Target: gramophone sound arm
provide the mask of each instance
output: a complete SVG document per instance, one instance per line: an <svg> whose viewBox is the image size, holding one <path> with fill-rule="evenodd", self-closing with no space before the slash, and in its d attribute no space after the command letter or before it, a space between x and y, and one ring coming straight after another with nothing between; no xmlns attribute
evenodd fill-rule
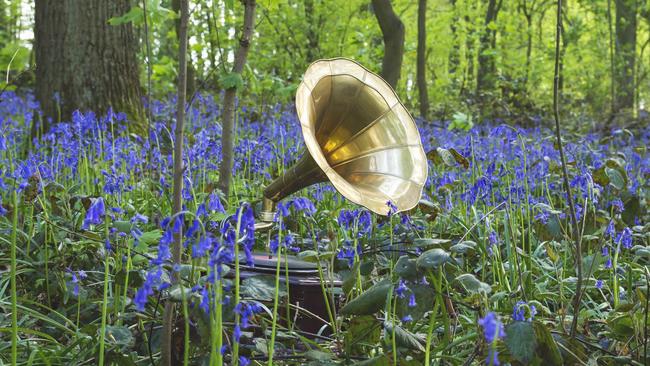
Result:
<svg viewBox="0 0 650 366"><path fill-rule="evenodd" d="M311 156L306 152L301 159L281 176L276 179L265 188L264 192L263 209L259 219L266 222L272 222L274 218L275 206L276 203L289 195L301 189L317 183L322 182L327 180L326 176Z"/></svg>

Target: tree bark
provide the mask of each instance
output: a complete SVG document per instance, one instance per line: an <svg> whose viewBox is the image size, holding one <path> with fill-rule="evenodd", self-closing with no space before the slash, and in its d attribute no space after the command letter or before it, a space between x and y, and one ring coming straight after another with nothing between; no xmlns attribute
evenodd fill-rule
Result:
<svg viewBox="0 0 650 366"><path fill-rule="evenodd" d="M314 62L320 53L319 46L319 39L318 35L314 17L314 0L304 0L304 10L305 18L307 22L307 48L306 52L307 64Z"/></svg>
<svg viewBox="0 0 650 366"><path fill-rule="evenodd" d="M384 47L384 54L382 64L381 76L395 89L396 89L400 76L404 50L405 30L404 25L394 11L391 4L390 0L372 0L372 4L374 12L383 35Z"/></svg>
<svg viewBox="0 0 650 366"><path fill-rule="evenodd" d="M489 0L484 24L485 28L481 35L480 40L478 60L477 85L477 94L479 96L487 91L494 89L496 80L496 65L494 53L496 42L496 29L491 28L491 24L496 21L503 0Z"/></svg>
<svg viewBox="0 0 650 366"><path fill-rule="evenodd" d="M186 75L186 95L193 96L196 90L196 70L193 65L192 61L190 57L186 57L187 66ZM177 39L180 45L181 32L180 29L180 16L175 21L175 28ZM180 14L180 4L182 0L172 0L172 10L178 14Z"/></svg>
<svg viewBox="0 0 650 366"><path fill-rule="evenodd" d="M235 101L237 93L237 86L231 86L225 90L223 105L222 134L222 161L219 168L219 176L218 187L228 198L231 183L232 169L234 161L234 150L235 126L234 114L235 110ZM246 60L254 30L255 12L256 4L256 0L244 0L245 11L244 14L244 26L242 35L239 41L239 47L235 54L233 67L231 73L241 75Z"/></svg>
<svg viewBox="0 0 650 366"><path fill-rule="evenodd" d="M105 1L101 0L36 0L35 5L36 96L41 104L44 115L54 121L69 118L74 110L92 110L98 113L105 113L109 108L126 113L133 122L137 122L131 126L140 125L135 131L141 131L143 116L136 55L137 45L131 23L113 26L108 23L108 19L122 15L131 9L130 0ZM53 99L57 92L60 97L60 103Z"/></svg>
<svg viewBox="0 0 650 366"><path fill-rule="evenodd" d="M176 217L182 210L182 196L184 167L183 161L185 108L187 93L187 76L188 20L189 16L188 5L188 0L180 0L178 6L180 16L177 31L179 42L178 58L179 62L178 67L177 94L176 119L174 146L173 179L173 208L172 217ZM181 355L172 353L172 346L175 306L171 300L166 300L163 317L163 331L161 347L162 365L170 366L181 363ZM174 240L171 251L173 263L180 264L182 252L182 227L174 236ZM171 284L175 285L178 281L178 274L172 270L171 277ZM184 352L190 351L184 348Z"/></svg>
<svg viewBox="0 0 650 366"><path fill-rule="evenodd" d="M614 79L616 84L615 89L616 96L615 101L615 105L616 113L622 117L629 117L633 116L634 102L635 78L636 45L637 33L637 0L615 0L616 12L615 24L616 34L616 39L615 72Z"/></svg>
<svg viewBox="0 0 650 366"><path fill-rule="evenodd" d="M419 0L418 11L418 31L417 54L417 82L419 98L419 104L420 114L422 118L427 119L429 112L429 104L426 75L426 14L427 0Z"/></svg>

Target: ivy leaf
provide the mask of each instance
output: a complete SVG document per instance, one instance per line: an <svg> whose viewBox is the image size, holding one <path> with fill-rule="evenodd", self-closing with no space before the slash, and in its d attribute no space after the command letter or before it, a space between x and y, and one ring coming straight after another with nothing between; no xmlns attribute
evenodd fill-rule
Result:
<svg viewBox="0 0 650 366"><path fill-rule="evenodd" d="M513 358L525 364L527 364L533 359L537 345L535 334L532 323L523 321L516 321L505 328L506 335L505 339L505 343Z"/></svg>

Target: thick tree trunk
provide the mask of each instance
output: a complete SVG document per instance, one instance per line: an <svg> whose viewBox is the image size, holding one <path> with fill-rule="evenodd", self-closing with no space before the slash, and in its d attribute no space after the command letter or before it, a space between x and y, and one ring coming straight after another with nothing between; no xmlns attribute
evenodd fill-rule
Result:
<svg viewBox="0 0 650 366"><path fill-rule="evenodd" d="M234 159L234 150L235 126L234 114L235 110L235 101L237 93L237 89L233 86L226 89L223 102L222 129L222 161L219 168L219 178L218 187L228 198L231 182L232 170ZM246 62L247 56L254 30L255 12L256 4L256 0L245 0L244 3L245 8L243 33L239 41L239 47L236 52L232 72L234 74L241 74L244 66Z"/></svg>
<svg viewBox="0 0 650 366"><path fill-rule="evenodd" d="M633 115L635 82L635 60L637 32L637 0L615 0L616 12L616 17L615 21L616 37L615 74L614 76L616 97L615 102L616 113L622 116L629 117Z"/></svg>
<svg viewBox="0 0 650 366"><path fill-rule="evenodd" d="M140 127L135 130L141 132L143 116L136 55L137 43L130 23L112 26L107 22L110 18L123 15L131 9L130 0L115 0L111 1L97 0L35 0L35 11L36 95L41 104L45 115L55 121L69 118L74 110L92 110L98 113L104 113L111 107L115 110L124 112ZM60 103L52 99L58 92Z"/></svg>
<svg viewBox="0 0 650 366"><path fill-rule="evenodd" d="M429 103L427 87L426 72L426 14L427 0L419 0L418 15L418 32L417 55L417 82L419 97L419 105L421 117L427 119L429 112Z"/></svg>
<svg viewBox="0 0 650 366"><path fill-rule="evenodd" d="M394 11L391 4L390 0L372 0L373 9L383 35L384 45L384 54L382 64L381 75L395 90L400 76L404 50L405 30L404 25Z"/></svg>
<svg viewBox="0 0 650 366"><path fill-rule="evenodd" d="M497 20L497 17L503 0L489 0L484 24L485 28L482 33L480 39L478 61L477 84L477 96L485 92L494 89L496 80L496 65L494 53L496 42L496 30L490 25Z"/></svg>

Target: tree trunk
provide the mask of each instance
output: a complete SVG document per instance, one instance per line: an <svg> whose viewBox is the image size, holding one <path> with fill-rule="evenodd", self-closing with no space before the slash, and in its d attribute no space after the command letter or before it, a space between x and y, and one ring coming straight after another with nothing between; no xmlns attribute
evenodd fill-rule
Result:
<svg viewBox="0 0 650 366"><path fill-rule="evenodd" d="M187 68L188 22L189 15L188 6L188 0L181 0L178 5L179 9L179 22L177 30L179 40L177 94L176 119L174 146L173 177L173 206L172 217L176 217L182 210L183 171L184 173L183 160L185 109L187 93ZM184 357L190 349L184 349L185 355L180 355L172 351L172 346L175 306L169 298L165 304L163 316L163 330L161 346L161 364L167 366L175 365L183 363ZM181 263L183 234L181 229L174 233L174 240L171 251L173 263L177 265ZM172 270L171 277L171 284L175 285L178 281L178 274Z"/></svg>
<svg viewBox="0 0 650 366"><path fill-rule="evenodd" d="M452 11L454 15L452 21L450 25L450 29L452 38L452 46L449 54L448 61L448 72L451 78L453 76L452 80L456 81L458 79L455 75L458 69L459 63L460 45L458 41L458 35L459 13L456 5L458 0L450 0L449 2L453 9Z"/></svg>
<svg viewBox="0 0 650 366"><path fill-rule="evenodd" d="M314 62L320 53L319 46L319 40L314 17L314 0L304 0L304 10L305 16L307 23L307 48L306 52L307 64Z"/></svg>
<svg viewBox="0 0 650 366"><path fill-rule="evenodd" d="M495 46L496 42L496 30L490 25L497 20L498 13L502 4L502 0L489 0L484 24L485 28L481 35L480 39L478 61L477 84L477 96L485 92L494 89L496 80Z"/></svg>
<svg viewBox="0 0 650 366"><path fill-rule="evenodd" d="M418 32L417 55L417 82L419 97L419 102L420 114L422 118L427 119L429 111L429 103L427 87L426 72L426 14L427 0L419 0L418 13Z"/></svg>
<svg viewBox="0 0 650 366"><path fill-rule="evenodd" d="M131 23L113 26L107 23L110 18L123 15L131 9L130 0L116 0L107 2L102 0L36 0L35 9L36 96L41 104L44 115L55 121L69 118L74 110L92 110L98 113L104 113L110 108L127 113L137 131L142 131L143 115L141 101L141 91L138 74L139 70L136 59L137 41L134 36ZM60 97L60 103L53 99L56 94Z"/></svg>
<svg viewBox="0 0 650 366"><path fill-rule="evenodd" d="M228 198L231 182L232 170L234 159L234 149L235 127L234 115L235 109L235 99L237 94L237 90L236 86L231 86L225 90L223 105L222 134L222 161L219 168L219 176L218 187ZM244 26L242 35L239 41L239 47L236 52L231 73L241 75L244 66L246 62L247 56L254 30L255 12L256 4L256 0L244 0L245 11L244 16Z"/></svg>
<svg viewBox="0 0 650 366"><path fill-rule="evenodd" d="M404 50L405 30L404 25L394 11L391 4L390 0L372 0L373 9L383 35L384 47L384 53L382 63L381 75L395 90L399 81Z"/></svg>
<svg viewBox="0 0 650 366"><path fill-rule="evenodd" d="M190 57L186 57L187 66L186 77L187 78L186 83L186 95L193 96L196 90L196 71L193 65ZM180 24L181 22L180 17L177 17L175 21L175 28L177 39L180 46ZM180 14L180 6L181 0L172 0L172 10L178 14Z"/></svg>
<svg viewBox="0 0 650 366"><path fill-rule="evenodd" d="M633 116L634 102L635 76L635 61L637 30L637 0L615 0L616 12L616 17L615 21L616 37L615 73L614 77L615 83L616 100L615 102L616 114L626 117Z"/></svg>

